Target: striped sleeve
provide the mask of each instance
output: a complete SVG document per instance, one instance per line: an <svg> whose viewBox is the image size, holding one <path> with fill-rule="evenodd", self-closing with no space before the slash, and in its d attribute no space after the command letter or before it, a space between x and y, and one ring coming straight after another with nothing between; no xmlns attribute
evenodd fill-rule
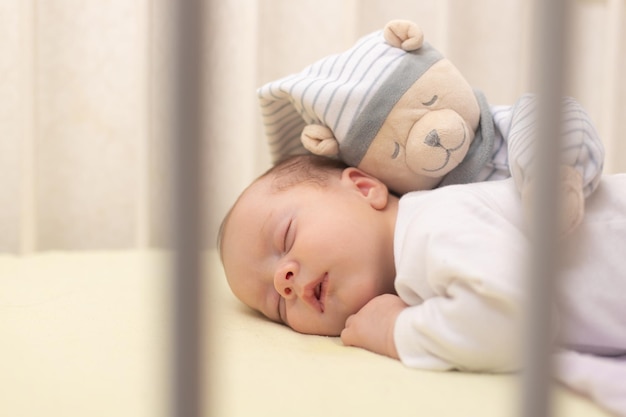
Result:
<svg viewBox="0 0 626 417"><path fill-rule="evenodd" d="M563 164L573 166L581 175L583 179L583 189L585 197L589 196L596 188L600 180L604 162L605 150L597 132L588 114L578 102L569 96L563 99L563 123L561 129L561 156ZM511 127L508 139L508 154L511 173L519 190L527 179L533 157L534 149L532 141L536 131L536 119L534 111L536 104L536 97L528 94L521 97L513 106L512 113Z"/></svg>

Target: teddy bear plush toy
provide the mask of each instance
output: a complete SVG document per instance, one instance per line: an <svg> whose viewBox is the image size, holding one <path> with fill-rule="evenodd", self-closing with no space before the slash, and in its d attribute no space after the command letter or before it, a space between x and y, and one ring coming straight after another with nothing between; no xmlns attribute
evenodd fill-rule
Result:
<svg viewBox="0 0 626 417"><path fill-rule="evenodd" d="M438 51L426 42L419 26L407 20L393 20L384 29L363 37L349 50L319 60L302 71L264 85L258 91L263 121L273 160L277 161L289 155L309 152L339 159L378 178L397 194L454 184L501 179L512 176L525 204L532 198L533 190L530 165L533 151L535 97L529 94L522 96L511 106L490 106L482 93L472 88L457 68ZM604 157L604 148L588 115L575 99L563 98L561 184L564 195L562 232L567 233L577 226L584 212L584 198L593 192L600 178Z"/></svg>

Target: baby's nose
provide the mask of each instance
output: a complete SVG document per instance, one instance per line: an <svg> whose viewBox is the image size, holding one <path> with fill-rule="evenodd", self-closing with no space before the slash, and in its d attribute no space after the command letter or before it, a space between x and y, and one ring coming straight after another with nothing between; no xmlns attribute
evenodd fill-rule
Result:
<svg viewBox="0 0 626 417"><path fill-rule="evenodd" d="M295 275L294 276L295 269L293 266L287 265L283 267L278 269L274 277L274 284L275 288L280 295L286 299L296 296L296 292Z"/></svg>

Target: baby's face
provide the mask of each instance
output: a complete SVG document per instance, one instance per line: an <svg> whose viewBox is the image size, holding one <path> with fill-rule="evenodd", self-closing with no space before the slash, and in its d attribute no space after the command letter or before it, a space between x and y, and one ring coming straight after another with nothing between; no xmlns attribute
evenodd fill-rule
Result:
<svg viewBox="0 0 626 417"><path fill-rule="evenodd" d="M298 332L325 335L339 335L348 317L356 312L372 298L386 292L393 292L393 224L388 221L390 217L377 208L375 193L367 191L368 184L355 185L355 181L346 175L332 180L327 186L300 184L278 192L272 186L271 177L262 179L248 189L235 206L225 227L222 248L224 269L231 289L241 301L274 321L284 323Z"/></svg>

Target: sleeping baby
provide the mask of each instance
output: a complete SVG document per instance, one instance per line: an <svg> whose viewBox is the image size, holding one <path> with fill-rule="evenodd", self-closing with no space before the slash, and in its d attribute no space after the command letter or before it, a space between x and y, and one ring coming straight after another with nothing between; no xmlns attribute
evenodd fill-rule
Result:
<svg viewBox="0 0 626 417"><path fill-rule="evenodd" d="M410 192L398 198L380 181L357 168L347 166L337 160L311 155L302 155L286 159L258 178L243 192L225 218L220 235L220 252L227 281L236 297L271 320L282 323L301 333L340 336L343 343L401 360L406 366L424 369L501 372L520 368L519 351L530 241L526 233L520 199L512 179L450 186L433 190ZM626 270L622 259L626 241L626 174L603 176L595 193L588 198L583 221L572 234L562 237L562 290L554 305L555 343L560 348L591 355L626 355L626 302Z"/></svg>

